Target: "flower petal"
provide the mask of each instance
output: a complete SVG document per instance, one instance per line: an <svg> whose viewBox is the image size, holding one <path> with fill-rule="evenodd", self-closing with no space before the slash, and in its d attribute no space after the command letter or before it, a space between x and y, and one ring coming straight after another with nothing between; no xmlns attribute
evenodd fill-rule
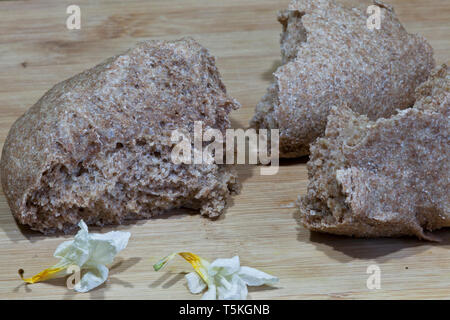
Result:
<svg viewBox="0 0 450 320"><path fill-rule="evenodd" d="M87 226L81 219L79 224L80 230L72 241L66 241L60 244L53 255L66 263L77 265L82 268L85 264L89 266L101 264L106 265L112 263L115 256L127 246L130 236L129 232L114 231L103 234L95 233L89 234Z"/></svg>
<svg viewBox="0 0 450 320"><path fill-rule="evenodd" d="M54 253L54 257L57 258L63 258L67 255L73 244L73 240L69 240L71 241L65 241L59 245L56 249Z"/></svg>
<svg viewBox="0 0 450 320"><path fill-rule="evenodd" d="M109 271L107 267L103 265L97 265L92 267L85 273L77 284L75 284L74 289L75 291L83 293L87 292L97 287L106 281Z"/></svg>
<svg viewBox="0 0 450 320"><path fill-rule="evenodd" d="M227 286L218 285L217 289L218 295L218 300L242 300L246 299L248 294L248 290L245 282L236 274L234 274L231 279L231 282L227 282Z"/></svg>
<svg viewBox="0 0 450 320"><path fill-rule="evenodd" d="M212 284L208 286L208 289L202 297L202 300L216 300L217 295L216 292L216 286L213 284Z"/></svg>
<svg viewBox="0 0 450 320"><path fill-rule="evenodd" d="M195 272L190 272L192 273L188 273L185 277L186 278L188 287L191 293L196 294L201 293L207 286L206 284L199 275Z"/></svg>
<svg viewBox="0 0 450 320"><path fill-rule="evenodd" d="M79 224L80 229L76 235L75 234L74 240L66 241L60 244L56 250L55 249L54 257L62 259L62 261L68 264L72 264L77 265L81 267L86 263L90 256L89 233L86 224L81 220Z"/></svg>
<svg viewBox="0 0 450 320"><path fill-rule="evenodd" d="M98 264L107 265L112 263L115 256L127 246L129 239L131 234L129 232L114 231L103 234L94 233L90 235L90 239L89 243L90 247L90 257L88 263L91 264Z"/></svg>
<svg viewBox="0 0 450 320"><path fill-rule="evenodd" d="M278 282L280 280L276 277L256 269L249 267L244 266L242 267L241 267L238 273L239 277L248 285L253 286L258 286L266 284L273 284Z"/></svg>
<svg viewBox="0 0 450 320"><path fill-rule="evenodd" d="M213 276L219 273L225 276L233 274L239 271L240 267L240 263L238 255L228 259L217 259L213 262L211 264L209 268L208 269L208 273L212 276Z"/></svg>

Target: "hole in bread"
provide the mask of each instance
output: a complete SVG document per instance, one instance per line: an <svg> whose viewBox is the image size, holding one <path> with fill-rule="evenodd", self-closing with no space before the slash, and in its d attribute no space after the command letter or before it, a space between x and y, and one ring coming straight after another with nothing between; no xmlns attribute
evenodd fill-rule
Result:
<svg viewBox="0 0 450 320"><path fill-rule="evenodd" d="M138 146L142 146L146 145L146 143L145 139L141 138L142 139L136 139L136 145Z"/></svg>
<svg viewBox="0 0 450 320"><path fill-rule="evenodd" d="M88 173L89 172L87 168L86 169L81 161L79 164L78 162L77 172L76 170L75 176L78 177L79 177L85 173Z"/></svg>
<svg viewBox="0 0 450 320"><path fill-rule="evenodd" d="M65 174L69 173L68 172L68 168L64 165L61 165L59 169L60 173Z"/></svg>

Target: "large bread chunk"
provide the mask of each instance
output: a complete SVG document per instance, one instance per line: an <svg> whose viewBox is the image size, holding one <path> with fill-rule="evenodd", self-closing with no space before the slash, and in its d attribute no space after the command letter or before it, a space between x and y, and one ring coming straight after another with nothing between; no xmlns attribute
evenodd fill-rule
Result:
<svg viewBox="0 0 450 320"><path fill-rule="evenodd" d="M357 113L367 115L370 120L391 116L398 109L402 109L412 106L414 102L414 91L419 84L426 80L434 66L431 47L421 36L408 34L397 18L392 8L380 2L374 2L379 6L381 15L380 30L367 28L367 6L350 9L331 0L292 0L288 10L280 12L278 18L284 28L281 37L282 64L274 74L274 81L256 108L256 112L250 124L253 128L280 129L280 157L297 157L309 154L309 144L324 133L330 108L340 100Z"/></svg>
<svg viewBox="0 0 450 320"><path fill-rule="evenodd" d="M442 66L417 91L418 97L414 108L403 110L390 118L371 121L365 116L359 116L346 107L332 108L324 137L317 140L311 147L311 155L308 164L309 184L306 196L300 198L298 204L303 225L311 230L353 236L366 237L412 235L433 241L432 235L425 234L424 230L431 230L450 226L450 77L447 66Z"/></svg>
<svg viewBox="0 0 450 320"><path fill-rule="evenodd" d="M189 133L193 133L194 121L202 121L205 129L212 128L224 131L230 127L229 112L239 107L238 103L227 95L213 58L208 51L192 39L184 39L177 41L148 41L140 43L134 48L54 86L30 109L13 124L2 151L1 170L2 186L13 214L18 221L44 233L58 231L71 232L81 218L90 225L121 224L125 219L148 218L170 209L183 207L197 209L205 216L215 217L221 214L230 195L237 187L235 170L229 166L213 164L174 164L171 160L171 151L174 144L171 140L171 132L175 129Z"/></svg>

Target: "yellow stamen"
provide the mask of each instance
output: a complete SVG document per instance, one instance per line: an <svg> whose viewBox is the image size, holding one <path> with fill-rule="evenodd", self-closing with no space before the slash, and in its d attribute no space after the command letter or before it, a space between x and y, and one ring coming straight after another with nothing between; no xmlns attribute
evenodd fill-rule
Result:
<svg viewBox="0 0 450 320"><path fill-rule="evenodd" d="M188 252L181 252L177 253L174 253L170 255L165 257L153 266L155 271L157 271L164 267L169 261L173 259L176 254L180 255L184 259L191 264L194 269L198 274L205 282L207 284L209 284L209 280L207 274L207 268L209 264L207 261L192 253Z"/></svg>
<svg viewBox="0 0 450 320"><path fill-rule="evenodd" d="M196 255L192 253L188 252L182 252L178 254L185 259L185 260L191 264L194 269L205 282L205 283L209 284L209 280L206 274L206 269L205 262L203 259Z"/></svg>
<svg viewBox="0 0 450 320"><path fill-rule="evenodd" d="M54 278L57 274L67 268L65 267L51 267L44 270L30 278L23 278L24 270L22 269L21 268L18 272L22 280L27 283L32 284L34 283L43 281Z"/></svg>

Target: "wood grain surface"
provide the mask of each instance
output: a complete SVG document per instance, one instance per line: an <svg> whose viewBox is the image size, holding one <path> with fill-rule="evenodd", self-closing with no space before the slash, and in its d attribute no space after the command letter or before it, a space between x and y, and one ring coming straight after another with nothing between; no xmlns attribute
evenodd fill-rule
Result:
<svg viewBox="0 0 450 320"><path fill-rule="evenodd" d="M200 295L191 295L186 288L184 274L191 271L190 265L178 258L168 268L156 274L151 265L161 257L174 251L189 250L210 260L239 255L243 265L255 267L279 277L281 282L274 287L251 288L249 299L269 299L442 298L450 298L450 233L444 230L436 233L444 240L440 243L428 243L411 238L366 240L311 233L299 225L295 209L289 206L307 187L306 158L297 160L283 161L278 174L273 176L261 176L257 167L246 165L238 167L244 189L218 221L211 221L196 214L173 213L151 220L137 221L124 226L92 230L103 232L117 229L130 231L132 235L127 249L120 254L113 265L107 283L89 293L81 294L68 290L63 279L25 286L18 277L17 270L23 267L28 276L57 262L52 256L57 245L70 236L46 237L18 226L11 215L4 196L0 192L0 299L127 299L199 299ZM276 11L287 7L288 0L130 0L93 1L83 0L31 0L27 1L0 1L0 143L2 147L9 129L13 122L55 84L133 46L137 41L147 39L175 39L191 35L217 56L217 63L230 94L242 102L242 109L232 114L233 127L246 127L257 103L266 90L273 72L280 63L279 35L281 28L276 19ZM420 33L432 44L438 64L450 61L450 0L392 0L398 16L409 32ZM81 30L67 30L65 23L68 4L78 4L81 9ZM381 290L369 290L366 285L368 265L377 264L381 270Z"/></svg>

